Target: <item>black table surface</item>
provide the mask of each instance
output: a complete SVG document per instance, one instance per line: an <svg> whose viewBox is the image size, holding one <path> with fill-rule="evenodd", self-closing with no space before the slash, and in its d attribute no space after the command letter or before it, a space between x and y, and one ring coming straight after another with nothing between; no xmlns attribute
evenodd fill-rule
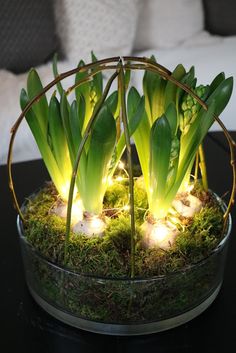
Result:
<svg viewBox="0 0 236 353"><path fill-rule="evenodd" d="M225 271L223 286L218 296L212 305L202 314L190 322L177 328L164 332L145 336L119 337L95 334L72 328L51 317L36 304L29 293L24 278L23 267L16 228L16 213L12 205L11 198L7 185L7 168L3 165L0 169L0 210L2 230L0 240L0 352L9 353L17 352L22 353L99 352L138 352L183 353L187 352L210 353L236 353L236 235L234 222ZM232 175L229 163L229 151L222 133L211 133L206 136L205 147L210 188L222 196L230 190ZM28 195L40 186L48 176L41 160L31 161L32 162L17 163L13 166L15 185L20 202ZM231 134L236 140L236 132ZM232 214L236 212L234 207Z"/></svg>

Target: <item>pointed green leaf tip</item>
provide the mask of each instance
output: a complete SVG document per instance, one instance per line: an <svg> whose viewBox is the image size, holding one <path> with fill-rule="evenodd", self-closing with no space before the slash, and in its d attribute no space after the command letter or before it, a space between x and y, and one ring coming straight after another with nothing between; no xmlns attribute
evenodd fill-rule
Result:
<svg viewBox="0 0 236 353"><path fill-rule="evenodd" d="M40 123L40 119L41 115L37 115L33 109L30 109L26 115L26 119L29 126L32 132L41 154L48 171L53 181L56 188L61 195L63 194L62 188L65 183L65 179L63 174L63 170L60 170L57 163L50 146L48 142L48 131L45 133L43 133ZM20 102L22 111L30 101L26 91L22 89L20 98Z"/></svg>
<svg viewBox="0 0 236 353"><path fill-rule="evenodd" d="M168 81L166 85L165 91L164 108L167 109L171 102L172 103L176 103L176 94L178 87L173 83L174 82ZM171 75L172 77L178 81L181 81L186 74L185 67L184 69L183 65L179 64L174 70Z"/></svg>
<svg viewBox="0 0 236 353"><path fill-rule="evenodd" d="M232 94L233 88L233 77L229 77L220 83L210 96L207 101L206 103L209 105L214 99L215 101L215 113L216 115L220 115L225 108L228 103L230 98Z"/></svg>
<svg viewBox="0 0 236 353"><path fill-rule="evenodd" d="M54 78L57 78L59 76L57 64L58 60L58 55L59 54L55 53L53 59L53 65L52 63ZM60 81L56 83L58 91L60 95L61 97L63 93L63 88L61 83Z"/></svg>
<svg viewBox="0 0 236 353"><path fill-rule="evenodd" d="M63 171L65 182L70 178L72 172L71 165L68 154L68 149L66 137L61 115L60 110L60 105L56 97L52 96L49 106L49 116L48 133L50 137L51 145L51 149L53 154L55 158L59 169Z"/></svg>
<svg viewBox="0 0 236 353"><path fill-rule="evenodd" d="M106 104L109 108L109 109L115 118L116 118L116 114L118 113L117 111L118 99L118 91L114 91L106 100Z"/></svg>
<svg viewBox="0 0 236 353"><path fill-rule="evenodd" d="M166 110L165 114L167 119L168 120L172 135L173 137L176 134L178 126L177 118L177 114L175 105L172 101L172 103L170 103Z"/></svg>
<svg viewBox="0 0 236 353"><path fill-rule="evenodd" d="M43 134L46 136L47 132L48 116L48 105L47 101L46 96L47 95L43 94L39 101L34 104L32 108L32 109L36 115ZM36 70L35 69L31 69L28 76L27 83L27 90L28 96L30 100L36 97L37 95L43 91L43 87L40 79Z"/></svg>
<svg viewBox="0 0 236 353"><path fill-rule="evenodd" d="M128 95L128 113L129 133L131 137L138 127L144 114L145 110L145 103L144 96L140 97L140 96L137 90L133 87L131 87L131 88Z"/></svg>
<svg viewBox="0 0 236 353"><path fill-rule="evenodd" d="M96 92L97 100L101 97L103 89L103 82L102 73L100 72L93 77L93 82L92 87L95 91ZM93 63L97 62L97 59L92 50L91 54L91 58ZM97 68L93 69L96 70L96 69Z"/></svg>

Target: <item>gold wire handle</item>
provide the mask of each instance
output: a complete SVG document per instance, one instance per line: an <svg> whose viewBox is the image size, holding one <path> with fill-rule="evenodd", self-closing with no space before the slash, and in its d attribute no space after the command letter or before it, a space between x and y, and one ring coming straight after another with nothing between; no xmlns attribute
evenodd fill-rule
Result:
<svg viewBox="0 0 236 353"><path fill-rule="evenodd" d="M157 73L162 77L176 85L190 95L206 110L208 110L207 104L192 91L191 88L172 77L172 72L163 66L147 58L143 57L123 56L121 61L121 57L112 57L97 61L71 70L58 75L55 79L45 86L41 92L37 95L27 104L11 129L11 136L9 145L7 162L9 186L13 199L13 203L22 221L24 222L24 218L20 209L15 190L12 173L12 159L14 140L19 127L26 114L31 108L36 101L37 103L45 93L60 81L79 72L88 72L87 76L79 81L74 85L68 88L66 92L69 94L72 90L88 81L99 72L106 70L117 70L113 77L112 82L116 76L122 77L121 71L125 69L134 70L143 70ZM235 150L236 144L232 137L219 117L214 114L214 119L222 129L228 143L230 151L230 162L232 169L233 178L230 199L224 214L224 228L225 226L230 212L235 201L236 185L236 171ZM70 230L72 198L68 201L67 224L67 237ZM78 170L78 165L75 165L71 179L71 185L73 190L73 179L76 175ZM82 151L84 146L81 141L78 152L77 161L79 163L80 156L79 155ZM130 214L134 213L134 204L130 198ZM131 232L134 237L135 227L131 216ZM90 128L88 130L88 134L90 133L93 117L89 120ZM127 134L126 147L129 148L128 136ZM122 94L125 95L125 89ZM125 131L128 128L124 126ZM96 69L92 71L91 69Z"/></svg>

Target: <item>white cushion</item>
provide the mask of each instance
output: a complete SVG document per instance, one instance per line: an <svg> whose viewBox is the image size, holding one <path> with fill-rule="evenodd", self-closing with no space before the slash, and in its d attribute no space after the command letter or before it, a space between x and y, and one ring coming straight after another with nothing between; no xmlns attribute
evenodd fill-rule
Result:
<svg viewBox="0 0 236 353"><path fill-rule="evenodd" d="M224 41L224 38L220 36L216 35L212 35L208 32L204 30L202 31L197 33L197 34L186 40L184 42L182 45L185 47L190 47L188 48L203 46L221 45Z"/></svg>
<svg viewBox="0 0 236 353"><path fill-rule="evenodd" d="M189 38L190 38L203 29L204 25L204 15L203 11L202 0L143 0L139 18L134 48L136 50L144 50L152 48L169 48L177 45Z"/></svg>
<svg viewBox="0 0 236 353"><path fill-rule="evenodd" d="M56 0L55 7L57 21L58 33L61 40L62 49L66 57L76 65L82 57L86 62L90 61L90 55L92 49L98 58L103 58L113 56L127 55L131 54L136 30L136 24L139 12L139 6L140 0L87 0Z"/></svg>

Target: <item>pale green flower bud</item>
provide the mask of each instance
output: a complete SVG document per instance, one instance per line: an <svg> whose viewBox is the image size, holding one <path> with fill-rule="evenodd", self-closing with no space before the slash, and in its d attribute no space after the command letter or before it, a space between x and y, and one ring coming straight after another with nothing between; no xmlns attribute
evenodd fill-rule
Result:
<svg viewBox="0 0 236 353"><path fill-rule="evenodd" d="M181 130L184 135L188 132L191 125L194 121L196 118L201 106L191 95L187 94L183 97L182 105L181 103L180 122L180 130ZM195 94L201 98L203 100L205 95L206 96L209 87L207 86L200 85L193 90Z"/></svg>

